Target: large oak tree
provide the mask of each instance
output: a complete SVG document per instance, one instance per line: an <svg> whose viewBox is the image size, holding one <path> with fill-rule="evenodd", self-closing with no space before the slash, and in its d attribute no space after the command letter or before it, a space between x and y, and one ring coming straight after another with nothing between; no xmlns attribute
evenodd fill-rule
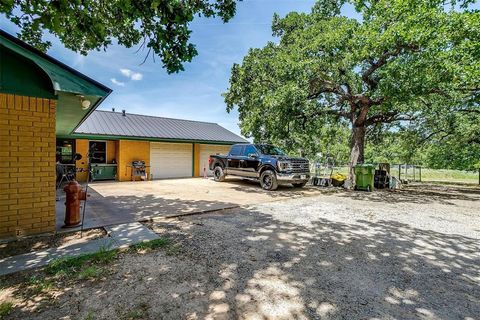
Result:
<svg viewBox="0 0 480 320"><path fill-rule="evenodd" d="M477 109L480 73L480 16L478 11L468 9L468 3L453 3L451 7L443 1L393 0L359 1L320 0L309 14L292 12L282 19L275 15L272 28L279 41L269 43L262 49L251 49L241 64L235 64L232 69L229 88L225 95L228 111L238 108L242 133L257 140L275 142L294 149L319 138L323 131L318 129L325 126L341 126L348 125L351 131L350 165L364 161L364 148L367 129L411 121L421 125L423 116L431 119L434 114L441 115L465 109ZM341 16L341 7L349 2L354 5L359 16L355 19Z"/></svg>
<svg viewBox="0 0 480 320"><path fill-rule="evenodd" d="M121 45L128 47L138 45L142 48L146 48L145 58L151 55L158 55L168 72L176 72L183 69L183 63L190 61L197 53L194 45L189 42L191 32L189 25L193 18L202 16L207 17L219 16L225 23L234 15L236 0L57 0L1 0L0 5L0 12L20 28L20 38L45 52L51 45L50 41L43 41L43 33L47 31L59 38L62 43L68 48L85 55L91 50L106 49L115 39Z"/></svg>

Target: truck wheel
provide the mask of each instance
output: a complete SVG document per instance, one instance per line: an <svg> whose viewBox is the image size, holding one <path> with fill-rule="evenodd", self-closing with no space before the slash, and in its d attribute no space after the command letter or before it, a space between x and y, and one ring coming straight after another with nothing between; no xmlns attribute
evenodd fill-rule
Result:
<svg viewBox="0 0 480 320"><path fill-rule="evenodd" d="M297 188L303 188L307 183L308 182L304 182L302 183L293 183L292 185Z"/></svg>
<svg viewBox="0 0 480 320"><path fill-rule="evenodd" d="M265 190L272 191L277 189L278 188L278 184L277 179L275 173L271 170L266 170L261 174L260 181L261 187Z"/></svg>
<svg viewBox="0 0 480 320"><path fill-rule="evenodd" d="M216 166L214 170L214 180L218 182L223 182L225 179L225 175L223 170L221 166Z"/></svg>

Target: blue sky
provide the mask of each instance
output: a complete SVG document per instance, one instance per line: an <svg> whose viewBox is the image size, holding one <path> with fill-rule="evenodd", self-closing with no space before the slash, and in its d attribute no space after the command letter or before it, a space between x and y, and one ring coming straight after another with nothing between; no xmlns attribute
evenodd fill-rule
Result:
<svg viewBox="0 0 480 320"><path fill-rule="evenodd" d="M309 12L315 1L311 0L246 0L238 3L236 16L228 23L224 24L217 19L196 19L191 26L193 31L191 40L197 47L199 54L192 62L185 65L185 72L168 75L158 60L155 63L150 59L141 66L145 52L136 53L137 47L128 49L117 45L110 46L106 52L91 51L86 57L64 48L60 42L47 35L46 39L52 40L53 45L48 54L113 89L113 93L101 104L100 109L109 110L114 106L118 111L125 109L131 113L135 113L204 121L215 122L238 134L240 130L238 126L238 115L236 111L228 114L221 94L227 90L231 66L236 62L240 62L250 47L263 47L269 40L273 40L271 33L271 21L275 12L283 16L291 11L300 11ZM17 28L2 16L0 20L1 28L10 33L16 34Z"/></svg>

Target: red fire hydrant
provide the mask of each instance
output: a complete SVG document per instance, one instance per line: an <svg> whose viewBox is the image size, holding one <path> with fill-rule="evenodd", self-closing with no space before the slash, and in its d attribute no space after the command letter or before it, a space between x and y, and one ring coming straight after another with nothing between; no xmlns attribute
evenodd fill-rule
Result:
<svg viewBox="0 0 480 320"><path fill-rule="evenodd" d="M66 200L65 204L66 208L65 216L64 227L74 227L81 223L80 214L80 200L86 200L86 193L81 186L77 181L73 180L63 189L66 194Z"/></svg>

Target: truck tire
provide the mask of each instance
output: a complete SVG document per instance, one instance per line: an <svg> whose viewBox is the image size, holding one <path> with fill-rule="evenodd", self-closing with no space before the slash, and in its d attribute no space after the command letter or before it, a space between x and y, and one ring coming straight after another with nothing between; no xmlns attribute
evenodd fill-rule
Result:
<svg viewBox="0 0 480 320"><path fill-rule="evenodd" d="M223 182L225 179L225 174L222 167L220 166L216 166L214 170L214 180L217 182Z"/></svg>
<svg viewBox="0 0 480 320"><path fill-rule="evenodd" d="M260 182L261 186L264 190L272 191L277 189L278 188L278 184L275 172L271 170L266 170L261 174L260 178Z"/></svg>
<svg viewBox="0 0 480 320"><path fill-rule="evenodd" d="M292 185L297 188L303 188L307 183L308 182L303 182L301 183L293 183Z"/></svg>

